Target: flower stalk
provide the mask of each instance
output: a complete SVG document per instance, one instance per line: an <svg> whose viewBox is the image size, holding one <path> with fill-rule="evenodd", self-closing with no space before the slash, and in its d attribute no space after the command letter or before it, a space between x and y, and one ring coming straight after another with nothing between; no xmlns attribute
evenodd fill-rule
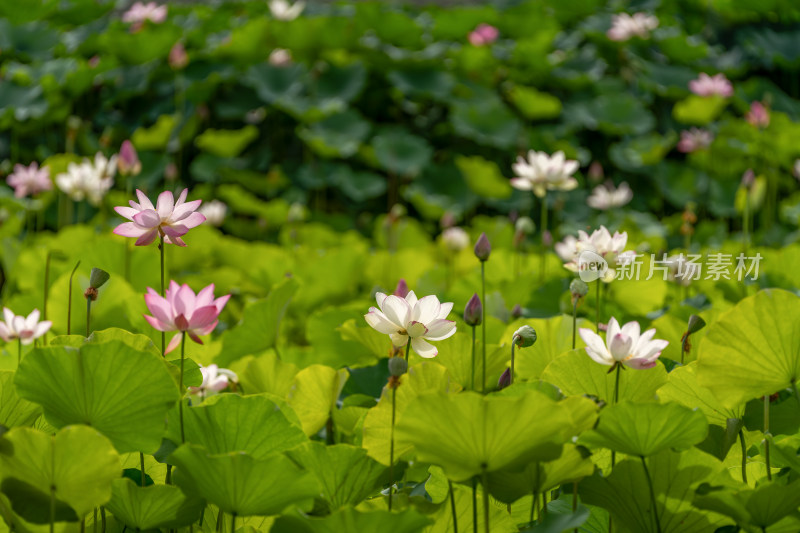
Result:
<svg viewBox="0 0 800 533"><path fill-rule="evenodd" d="M68 306L67 329L67 335L71 335L71 322L72 300L72 291L73 279L75 274L81 262L80 259L76 264L72 271L69 279L68 292Z"/></svg>
<svg viewBox="0 0 800 533"><path fill-rule="evenodd" d="M769 395L764 395L763 400L764 408L763 412L764 424L764 431L763 429L764 437L765 461L766 463L767 477L770 482L772 479L769 442L768 437L770 436L769 427L769 404L770 402Z"/></svg>

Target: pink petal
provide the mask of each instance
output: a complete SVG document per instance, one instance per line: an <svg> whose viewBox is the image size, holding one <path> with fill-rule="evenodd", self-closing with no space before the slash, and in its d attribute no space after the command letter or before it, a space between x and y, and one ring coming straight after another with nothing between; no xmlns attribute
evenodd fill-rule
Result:
<svg viewBox="0 0 800 533"><path fill-rule="evenodd" d="M214 301L214 305L215 305L218 311L218 313L221 312L227 303L231 296L230 294L218 298Z"/></svg>
<svg viewBox="0 0 800 533"><path fill-rule="evenodd" d="M133 216L137 214L139 210L129 207L122 206L118 206L113 208L119 215L129 220L133 220Z"/></svg>
<svg viewBox="0 0 800 533"><path fill-rule="evenodd" d="M209 306L201 307L194 310L189 321L189 328L191 329L202 328L217 320L219 312L214 304Z"/></svg>
<svg viewBox="0 0 800 533"><path fill-rule="evenodd" d="M149 209L140 212L134 215L133 220L136 224L146 228L153 228L158 227L161 223L161 219L158 213L153 210Z"/></svg>
<svg viewBox="0 0 800 533"><path fill-rule="evenodd" d="M173 303L176 314L182 314L190 317L195 308L196 297L194 293L188 285L183 284L177 292Z"/></svg>
<svg viewBox="0 0 800 533"><path fill-rule="evenodd" d="M139 204L144 211L148 209L153 210L155 209L152 203L143 192L137 189L136 193L139 200Z"/></svg>
<svg viewBox="0 0 800 533"><path fill-rule="evenodd" d="M203 342L197 334L191 331L187 332L189 336L194 342L202 345L204 344Z"/></svg>
<svg viewBox="0 0 800 533"><path fill-rule="evenodd" d="M201 307L213 304L214 300L214 292L215 286L213 283L203 288L197 295L196 298L196 306Z"/></svg>
<svg viewBox="0 0 800 533"><path fill-rule="evenodd" d="M165 351L165 353L169 353L172 351L180 344L182 335L181 333L178 333L173 336L168 345Z"/></svg>
<svg viewBox="0 0 800 533"><path fill-rule="evenodd" d="M139 237L135 243L136 246L145 246L150 244L155 241L159 233L157 229L153 229L148 233L146 233Z"/></svg>
<svg viewBox="0 0 800 533"><path fill-rule="evenodd" d="M152 313L155 318L164 323L169 323L173 322L172 309L171 305L167 301L166 299L157 294L153 294L147 293L144 297L148 310Z"/></svg>
<svg viewBox="0 0 800 533"><path fill-rule="evenodd" d="M119 235L125 237L140 237L145 234L150 230L139 227L135 223L131 222L126 222L117 226L113 231L114 234Z"/></svg>
<svg viewBox="0 0 800 533"><path fill-rule="evenodd" d="M173 210L171 218L171 222L177 222L182 220L188 216L192 213L195 212L202 202L202 200L197 200L182 204L177 204Z"/></svg>
<svg viewBox="0 0 800 533"><path fill-rule="evenodd" d="M149 324L155 329L159 331L172 331L176 328L169 324L163 323L156 318L152 317L148 315L143 315Z"/></svg>
<svg viewBox="0 0 800 533"><path fill-rule="evenodd" d="M156 210L161 220L167 220L172 214L174 206L174 199L173 195L171 191L164 191L158 196Z"/></svg>
<svg viewBox="0 0 800 533"><path fill-rule="evenodd" d="M161 227L165 235L171 238L178 238L184 235L188 232L188 228L182 225L166 225Z"/></svg>
<svg viewBox="0 0 800 533"><path fill-rule="evenodd" d="M196 227L202 224L206 220L206 216L201 213L197 212L193 212L180 221L183 226L189 229Z"/></svg>

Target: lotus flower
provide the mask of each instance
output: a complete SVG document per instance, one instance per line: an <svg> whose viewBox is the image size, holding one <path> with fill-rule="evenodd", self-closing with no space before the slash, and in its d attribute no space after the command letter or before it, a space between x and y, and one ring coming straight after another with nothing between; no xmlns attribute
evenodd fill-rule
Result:
<svg viewBox="0 0 800 533"><path fill-rule="evenodd" d="M136 246L144 246L153 242L159 235L163 235L165 243L186 246L185 242L181 239L190 229L200 225L206 220L206 216L196 211L203 200L196 200L184 203L188 193L188 189L184 189L176 202L171 191L162 192L158 198L155 208L151 202L140 190L135 191L140 202L129 201L131 207L118 206L114 208L117 213L131 221L118 225L113 232L118 235L137 238Z"/></svg>
<svg viewBox="0 0 800 533"><path fill-rule="evenodd" d="M566 263L576 260L577 256L579 252L577 247L578 243L578 239L572 235L567 235L563 241L555 244L555 250L561 259Z"/></svg>
<svg viewBox="0 0 800 533"><path fill-rule="evenodd" d="M499 35L499 31L493 26L483 23L481 23L469 34L468 39L473 46L482 46L490 44L496 41Z"/></svg>
<svg viewBox="0 0 800 533"><path fill-rule="evenodd" d="M587 204L591 207L601 210L606 210L621 207L629 203L633 197L633 193L627 183L623 181L618 188L614 188L613 184L601 185L595 188L592 193L587 199Z"/></svg>
<svg viewBox="0 0 800 533"><path fill-rule="evenodd" d="M271 0L269 3L269 8L272 14L276 19L284 21L290 21L295 19L301 14L305 7L305 2L302 0L298 0L293 4L286 0Z"/></svg>
<svg viewBox="0 0 800 533"><path fill-rule="evenodd" d="M149 21L155 24L163 23L166 20L168 9L166 5L159 6L156 2L150 2L146 3L140 2L136 2L123 14L122 18L123 22L136 24L140 26L144 21Z"/></svg>
<svg viewBox="0 0 800 533"><path fill-rule="evenodd" d="M292 64L292 56L290 51L286 49L280 48L276 48L269 54L268 61L270 65L278 67L282 67L287 66Z"/></svg>
<svg viewBox="0 0 800 533"><path fill-rule="evenodd" d="M180 331L171 339L164 353L168 353L177 347L181 339L181 333L185 332L195 343L204 344L198 336L210 334L218 323L218 317L231 295L226 295L214 300L214 284L207 286L196 295L188 285L179 285L172 280L163 298L157 292L149 287L144 299L153 316L143 315L149 324L159 331Z"/></svg>
<svg viewBox="0 0 800 533"><path fill-rule="evenodd" d="M563 152L559 151L551 156L544 152L537 152L532 150L527 153L527 159L520 156L512 167L516 177L511 179L511 185L515 188L521 190L532 190L537 197L544 197L547 190L561 190L568 191L574 189L578 186L577 180L572 176L578 168L578 162L574 160L567 160Z"/></svg>
<svg viewBox="0 0 800 533"><path fill-rule="evenodd" d="M453 226L446 229L442 232L441 237L443 243L448 250L455 252L457 252L469 246L470 242L470 238L467 232L461 228Z"/></svg>
<svg viewBox="0 0 800 533"><path fill-rule="evenodd" d="M760 102L756 101L751 104L750 111L746 114L746 120L752 125L761 128L765 128L769 126L770 120L770 115L766 106Z"/></svg>
<svg viewBox="0 0 800 533"><path fill-rule="evenodd" d="M692 128L689 130L685 130L681 131L681 138L677 145L677 149L684 153L689 153L709 147L713 141L714 137L710 131L698 128Z"/></svg>
<svg viewBox="0 0 800 533"><path fill-rule="evenodd" d="M46 166L40 169L37 162L32 162L28 167L18 164L15 165L14 172L7 177L7 182L10 187L14 188L16 198L22 198L31 194L31 196L43 191L47 191L52 189L52 182L50 178L50 174L49 167Z"/></svg>
<svg viewBox="0 0 800 533"><path fill-rule="evenodd" d="M413 290L403 298L378 292L375 297L379 308L371 307L364 317L370 326L381 333L390 335L393 345L397 347L406 346L410 338L411 346L422 358L432 358L438 355L438 350L427 341L436 341L448 338L456 332L456 322L445 319L453 308L453 302L441 303L435 295L426 296L418 300Z"/></svg>
<svg viewBox="0 0 800 533"><path fill-rule="evenodd" d="M172 47L168 55L168 63L173 70L181 70L187 66L189 62L189 57L182 42L178 41Z"/></svg>
<svg viewBox="0 0 800 533"><path fill-rule="evenodd" d="M717 95L726 98L732 96L733 92L733 88L731 83L724 74L718 73L712 77L705 73L700 73L698 79L689 81L689 89L694 93L700 96L708 97Z"/></svg>
<svg viewBox="0 0 800 533"><path fill-rule="evenodd" d="M238 382L238 377L234 372L228 369L219 368L215 363L208 366L201 366L200 369L203 379L202 384L198 387L188 387L189 392L193 394L197 394L203 397L213 395L227 388L230 384Z"/></svg>
<svg viewBox="0 0 800 533"><path fill-rule="evenodd" d="M56 183L60 190L66 194L74 201L81 201L86 199L93 205L98 206L114 182L114 176L116 172L118 155L114 155L107 159L102 153L98 152L93 162L85 157L80 164L70 163L67 167L67 172L56 176Z"/></svg>
<svg viewBox="0 0 800 533"><path fill-rule="evenodd" d="M572 259L565 263L564 267L573 272L580 272L579 258L582 252L589 251L599 255L608 263L608 269L601 279L605 282L611 282L616 276L615 267L620 264L629 262L636 256L634 251L624 251L628 237L626 232L615 232L612 236L605 226L601 226L590 235L579 229L579 236L574 245L574 253ZM563 244L560 252L556 250L563 259L572 249L567 250L566 244Z"/></svg>
<svg viewBox="0 0 800 533"><path fill-rule="evenodd" d="M21 316L16 316L10 309L3 307L3 314L4 322L0 322L0 338L6 342L19 339L23 345L29 345L36 339L42 336L52 327L52 321L39 321L40 313L38 309L34 309L27 317Z"/></svg>
<svg viewBox="0 0 800 533"><path fill-rule="evenodd" d="M646 40L650 35L650 31L658 27L659 22L656 17L642 13L636 13L632 16L626 13L620 13L612 17L612 26L607 32L607 37L613 41L626 41L633 37L638 37Z"/></svg>
<svg viewBox="0 0 800 533"><path fill-rule="evenodd" d="M198 212L205 216L205 223L214 226L220 226L223 224L227 211L227 205L219 200L213 200L201 206L198 210Z"/></svg>
<svg viewBox="0 0 800 533"><path fill-rule="evenodd" d="M612 317L609 322L606 337L606 342L592 330L585 328L579 330L580 335L586 344L586 353L595 361L601 364L614 367L620 364L636 369L646 369L654 367L664 348L668 345L668 341L659 339L653 340L656 330L651 329L640 334L640 325L635 321L625 324L621 329L616 319Z"/></svg>

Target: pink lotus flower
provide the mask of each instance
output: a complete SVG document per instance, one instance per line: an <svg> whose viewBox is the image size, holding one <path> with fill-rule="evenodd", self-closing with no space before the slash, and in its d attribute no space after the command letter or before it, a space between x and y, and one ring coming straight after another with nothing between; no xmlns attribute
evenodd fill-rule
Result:
<svg viewBox="0 0 800 533"><path fill-rule="evenodd" d="M175 43L168 54L168 63L173 70L181 70L187 66L189 62L189 57L183 44L180 41Z"/></svg>
<svg viewBox="0 0 800 533"><path fill-rule="evenodd" d="M677 149L684 153L689 153L709 147L713 141L714 135L708 130L696 128L692 128L689 130L685 130L681 131L681 138L677 145Z"/></svg>
<svg viewBox="0 0 800 533"><path fill-rule="evenodd" d="M664 348L668 345L668 341L659 339L653 340L656 330L650 329L641 334L640 325L634 321L620 327L616 319L612 317L609 322L605 341L595 332L586 328L581 328L579 332L586 345L585 351L594 361L600 364L615 367L621 364L636 369L648 369L656 366L657 360Z"/></svg>
<svg viewBox="0 0 800 533"><path fill-rule="evenodd" d="M764 128L768 127L770 122L770 115L767 107L760 102L756 101L751 104L750 111L746 114L746 120L755 127Z"/></svg>
<svg viewBox="0 0 800 533"><path fill-rule="evenodd" d="M137 176L141 171L141 163L138 157L137 151L130 140L125 140L121 146L117 162L118 171L124 176Z"/></svg>
<svg viewBox="0 0 800 533"><path fill-rule="evenodd" d="M650 37L650 31L658 27L659 22L656 17L639 12L631 16L625 12L612 16L612 26L607 32L607 37L613 41L625 41L635 37L646 39Z"/></svg>
<svg viewBox="0 0 800 533"><path fill-rule="evenodd" d="M728 98L733 95L733 88L731 83L724 74L718 73L712 77L705 73L700 73L698 79L689 81L689 88L694 94L705 97L717 95Z"/></svg>
<svg viewBox="0 0 800 533"><path fill-rule="evenodd" d="M205 222L206 217L197 211L203 200L197 200L184 203L189 189L184 189L176 202L171 191L166 191L161 193L158 198L156 208L151 202L138 188L136 192L140 203L129 201L131 207L118 206L114 208L117 213L131 221L123 223L116 227L113 232L118 235L137 238L136 246L144 246L150 244L160 235L164 236L164 241L169 244L175 244L181 246L186 246L185 242L180 238L191 229Z"/></svg>
<svg viewBox="0 0 800 533"><path fill-rule="evenodd" d="M166 5L159 5L155 2L141 3L143 2L136 2L123 14L122 18L123 22L136 24L139 28L146 20L156 24L162 23L166 20L168 9Z"/></svg>
<svg viewBox="0 0 800 533"><path fill-rule="evenodd" d="M186 332L195 343L204 344L198 336L210 334L218 323L218 316L230 298L229 294L214 300L214 284L207 286L196 295L188 285L179 285L172 280L163 298L156 291L150 288L144 298L148 308L153 316L143 315L149 324L159 331L179 331L169 342L166 351L168 353L177 347L181 340L182 333Z"/></svg>
<svg viewBox="0 0 800 533"><path fill-rule="evenodd" d="M499 35L499 31L494 27L485 23L481 23L469 34L468 39L473 46L482 46L490 44L496 41Z"/></svg>
<svg viewBox="0 0 800 533"><path fill-rule="evenodd" d="M17 163L14 168L14 172L7 177L7 182L9 186L15 189L15 197L20 198L30 195L33 195L43 191L51 190L53 186L50 176L49 167L46 166L40 169L37 162L33 162L27 167Z"/></svg>
<svg viewBox="0 0 800 533"><path fill-rule="evenodd" d="M10 309L3 307L3 314L4 322L0 322L0 339L6 342L19 339L23 345L29 345L37 338L42 337L51 327L52 321L39 321L40 313L38 309L34 309L27 317L21 316L16 316Z"/></svg>

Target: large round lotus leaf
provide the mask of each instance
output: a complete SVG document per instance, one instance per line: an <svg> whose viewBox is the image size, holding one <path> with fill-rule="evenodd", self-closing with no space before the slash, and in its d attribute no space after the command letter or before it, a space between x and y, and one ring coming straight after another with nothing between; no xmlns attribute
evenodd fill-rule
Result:
<svg viewBox="0 0 800 533"><path fill-rule="evenodd" d="M282 398L286 397L291 387L292 382L299 369L294 364L282 361L274 352L267 352L256 357L247 357L237 362L233 368L237 373L244 391L249 394L258 393L269 393ZM237 368L240 363L244 371Z"/></svg>
<svg viewBox="0 0 800 533"><path fill-rule="evenodd" d="M686 366L673 369L668 375L668 382L658 390L658 396L663 401L672 401L693 408L701 409L709 422L725 428L729 419L741 419L744 415L745 407L744 403L731 409L723 406L715 396L706 388L699 385L697 381L697 364L693 362Z"/></svg>
<svg viewBox="0 0 800 533"><path fill-rule="evenodd" d="M233 394L225 394L209 398L204 404L184 409L184 433L187 442L205 447L209 453L218 454L233 452L245 452L257 459L261 459L272 453L286 450L306 441L306 437L300 428L288 420L277 405L265 396L257 395L244 397ZM170 420L169 438L174 442L180 442L179 424L177 420Z"/></svg>
<svg viewBox="0 0 800 533"><path fill-rule="evenodd" d="M471 359L472 347L471 333L458 332L445 342L437 343L438 354L435 361L448 369L450 378L466 389L470 389L472 378L472 363ZM499 345L487 344L486 365L486 389L491 390L495 388L499 378L506 369L510 358L510 344ZM474 391L480 391L482 378L482 343L477 337L475 350ZM424 361L424 359L413 353L409 356L411 363ZM490 337L489 330L486 337Z"/></svg>
<svg viewBox="0 0 800 533"><path fill-rule="evenodd" d="M607 448L617 452L643 457L649 456L665 449L686 449L702 441L708 433L708 425L703 413L674 403L665 404L651 403L634 403L626 401L619 404L607 407L602 410L596 428L585 433L579 438L579 443L595 448Z"/></svg>
<svg viewBox="0 0 800 533"><path fill-rule="evenodd" d="M517 378L530 380L539 379L546 366L559 355L572 349L572 334L573 330L572 317L568 315L561 315L553 317L540 319L518 319L507 326L501 340L509 343L515 331L525 324L534 328L538 337L536 342L533 346L515 349L515 371ZM576 328L589 328L593 327L592 323L583 318L578 318ZM583 348L585 344L579 334L575 332L576 348Z"/></svg>
<svg viewBox="0 0 800 533"><path fill-rule="evenodd" d="M0 423L7 428L19 426L31 426L41 414L41 408L36 404L21 398L17 393L13 382L14 378L14 372L8 371L0 371Z"/></svg>
<svg viewBox="0 0 800 533"><path fill-rule="evenodd" d="M749 525L756 529L764 530L791 514L795 514L800 504L800 479L787 484L784 478L766 483L760 484L754 489L705 484L698 488L692 503L696 507L716 512L732 518L738 525Z"/></svg>
<svg viewBox="0 0 800 533"><path fill-rule="evenodd" d="M555 459L560 455L562 446L571 430L571 419L565 408L543 394L528 390L524 395L513 397L495 397L469 392L456 395L428 394L415 399L400 417L395 430L395 436L400 446L413 446L418 460L440 465L450 479L462 481L485 470L490 472L525 465L533 461L546 461Z"/></svg>
<svg viewBox="0 0 800 533"><path fill-rule="evenodd" d="M18 392L23 398L42 405L46 419L56 427L79 423L91 425L110 439L120 453L135 451L153 453L160 447L166 414L179 398L178 389L163 360L153 353L137 350L119 341L100 344L87 344L79 349L68 347L48 347L35 349L24 358L15 379Z"/></svg>
<svg viewBox="0 0 800 533"><path fill-rule="evenodd" d="M375 156L381 168L391 173L401 176L415 177L430 161L433 151L425 139L418 137L400 129L388 129L373 137L372 146L375 152Z"/></svg>
<svg viewBox="0 0 800 533"><path fill-rule="evenodd" d="M479 484L477 491L477 524L474 520L472 500L472 489L463 484L452 484L456 510L456 520L459 532L473 532L475 527L480 532L486 531L482 500L482 489ZM449 492L445 492L446 499L431 516L436 522L421 531L424 533L451 533L455 530L453 522L453 515L450 501ZM519 529L512 517L505 508L501 508L490 502L489 509L489 519L491 533L517 533ZM446 481L443 488L448 489Z"/></svg>
<svg viewBox="0 0 800 533"><path fill-rule="evenodd" d="M280 514L289 505L307 502L319 494L318 484L313 475L302 470L284 455L274 454L258 460L242 452L213 455L200 446L185 443L169 457L177 467L173 480L186 494L200 497L227 513L243 516Z"/></svg>
<svg viewBox="0 0 800 533"><path fill-rule="evenodd" d="M323 533L366 532L379 531L383 533L416 533L423 530L424 526L429 523L429 519L414 510L408 510L394 513L384 510L360 511L353 508L345 508L323 518L289 515L281 517L277 520L270 531L274 533Z"/></svg>
<svg viewBox="0 0 800 533"><path fill-rule="evenodd" d="M616 371L609 373L610 367L598 364L589 357L583 348L563 353L555 359L542 372L541 379L558 386L564 395L576 395L589 394L610 403L614 400L614 391L616 380ZM622 366L618 394L619 400L644 401L654 399L656 391L667 381L667 374L664 365L660 365L646 370L637 370Z"/></svg>
<svg viewBox="0 0 800 533"><path fill-rule="evenodd" d="M562 484L574 482L591 475L595 468L587 453L582 453L576 445L567 443L564 447L561 456L555 460L541 463L535 462L530 464L522 470L506 470L495 472L489 475L489 485L491 494L500 501L510 504L521 498L534 492L541 493L547 490L555 488Z"/></svg>
<svg viewBox="0 0 800 533"><path fill-rule="evenodd" d="M697 370L698 383L707 388L727 407L735 407L752 399L769 394L790 386L800 378L800 298L785 290L767 289L743 300L709 326L705 336L699 347Z"/></svg>
<svg viewBox="0 0 800 533"><path fill-rule="evenodd" d="M187 526L198 520L205 505L203 500L185 495L178 487L171 485L152 485L145 487L137 486L131 479L121 478L113 481L111 499L106 506L116 519L127 527L142 531L161 528L171 528Z"/></svg>
<svg viewBox="0 0 800 533"><path fill-rule="evenodd" d="M356 505L372 494L380 486L382 478L386 472L386 467L367 456L366 450L347 444L328 446L318 442L311 442L287 452L287 455L298 464L316 476L322 488L322 496L332 511L348 505Z"/></svg>
<svg viewBox="0 0 800 533"><path fill-rule="evenodd" d="M723 517L693 508L689 497L703 481L727 475L722 462L695 448L682 453L678 453L666 450L646 460L656 498L656 506L662 533L705 533L714 531L727 522ZM649 488L641 460L629 458L618 463L607 477L595 475L585 479L579 484L579 495L584 503L599 506L609 511L615 524L619 524L621 530L639 533L656 533L656 527L653 519Z"/></svg>
<svg viewBox="0 0 800 533"><path fill-rule="evenodd" d="M400 384L395 391L395 420L399 420L408 405L419 395L438 392L444 393L460 391L461 387L449 378L447 369L437 363L428 361L409 368L407 373L400 377ZM391 435L392 391L388 386L383 389L379 403L370 409L364 420L362 445L367 451L370 457L385 465L390 465L390 439ZM402 444L396 441L394 459L396 462L411 450L411 444Z"/></svg>
<svg viewBox="0 0 800 533"><path fill-rule="evenodd" d="M336 402L348 378L347 370L338 370L322 365L311 365L301 371L296 375L288 396L288 403L297 414L302 423L304 432L310 436L316 434L327 422L336 406Z"/></svg>
<svg viewBox="0 0 800 533"><path fill-rule="evenodd" d="M0 443L0 470L2 477L0 491L8 497L16 513L26 520L40 524L49 522L51 497L55 496L57 521L70 520L76 521L97 506L104 505L111 497L113 480L121 475L122 469L119 456L109 440L94 429L84 426L76 425L62 429L52 436L31 428L16 428L6 433Z"/></svg>

